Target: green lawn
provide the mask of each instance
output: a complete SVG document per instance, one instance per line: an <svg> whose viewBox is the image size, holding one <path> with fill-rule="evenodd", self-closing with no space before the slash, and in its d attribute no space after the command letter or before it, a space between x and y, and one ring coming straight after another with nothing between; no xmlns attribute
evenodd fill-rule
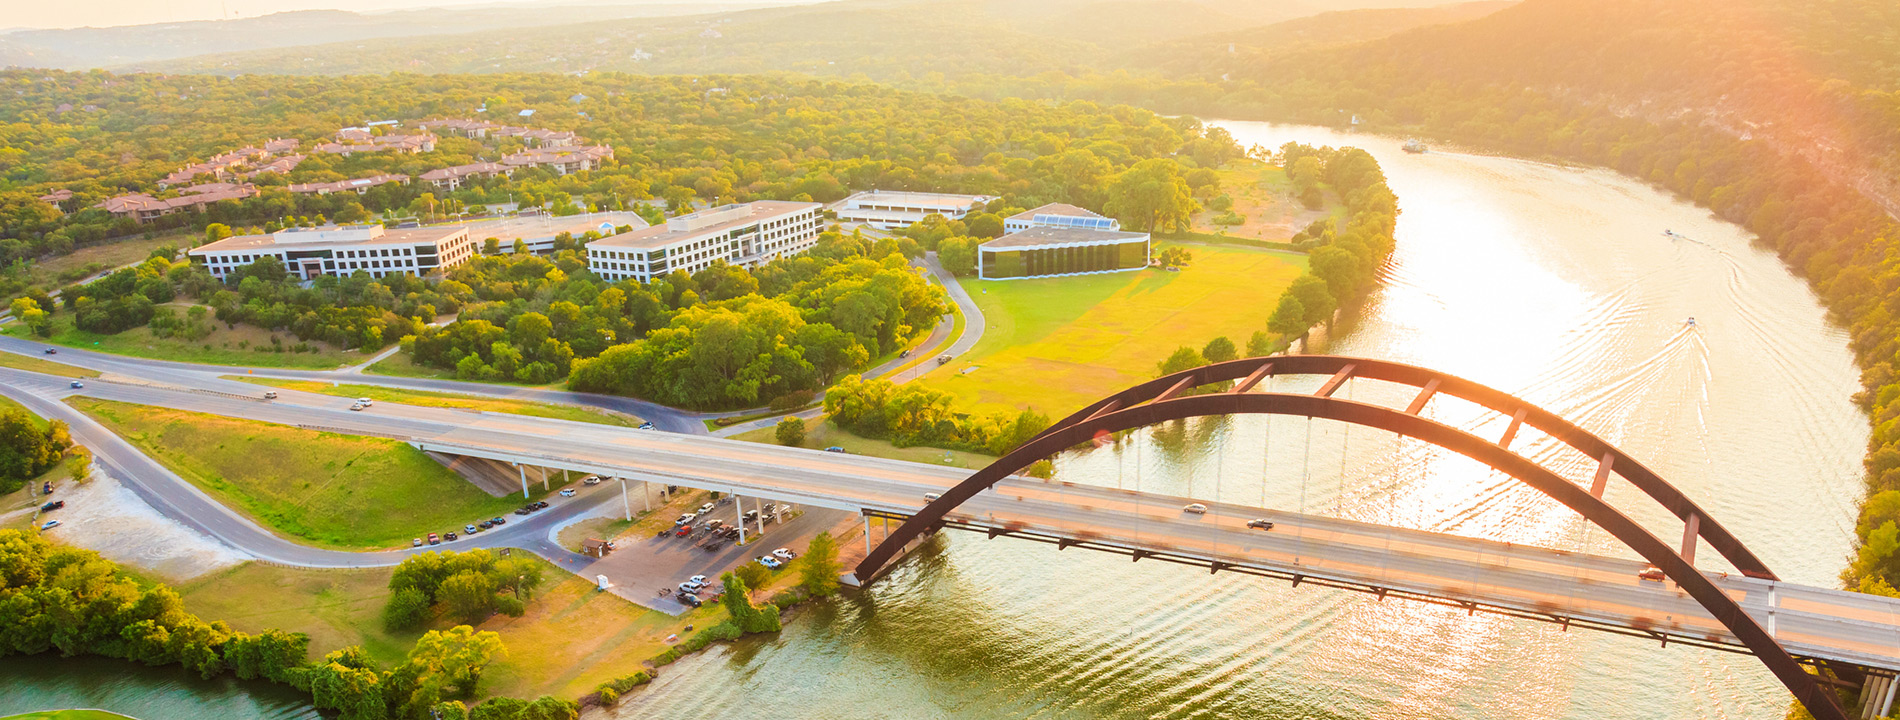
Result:
<svg viewBox="0 0 1900 720"><path fill-rule="evenodd" d="M75 397L69 401L201 489L267 527L318 546L354 549L400 546L428 533L454 530L470 522L511 513L520 503L518 496L492 497L406 443L387 439L334 434L281 425L154 407Z"/></svg>
<svg viewBox="0 0 1900 720"><path fill-rule="evenodd" d="M546 693L570 699L592 691L600 683L642 669L641 662L662 651L667 634L687 635L685 624L704 628L725 619L724 608L714 603L676 618L643 608L596 589L592 582L550 565L543 571L547 581L528 604L527 613L519 619L496 615L476 628L498 632L508 652L484 671L479 696L537 697ZM204 618L223 620L235 629L252 633L272 628L309 634L313 658L346 645L361 645L372 656L389 665L400 663L421 633L453 624L440 617L422 630L392 634L383 630L381 614L392 569L303 569L248 563L179 587L186 609Z"/></svg>
<svg viewBox="0 0 1900 720"><path fill-rule="evenodd" d="M1153 270L1070 277L988 281L966 278L961 281L983 312L988 328L976 348L919 380L957 396L960 407L982 412L1031 406L1056 418L1114 391L1155 377L1156 365L1182 344L1198 348L1224 334L1242 349L1253 332L1263 329L1284 288L1306 268L1302 254L1246 248L1193 245L1194 262L1178 273Z"/></svg>
<svg viewBox="0 0 1900 720"><path fill-rule="evenodd" d="M32 274L37 278L56 280L62 284L73 282L91 274L141 261L149 257L154 250L167 245L183 250L195 239L202 241L202 235L195 233L169 233L150 238L141 237L83 247L68 254L32 264Z"/></svg>
<svg viewBox="0 0 1900 720"><path fill-rule="evenodd" d="M7 716L0 720L130 720L129 716L122 715L102 710L79 709L36 712Z"/></svg>
<svg viewBox="0 0 1900 720"><path fill-rule="evenodd" d="M65 364L33 356L20 355L8 352L0 352L0 366L32 372L71 378L91 378L101 375L98 371Z"/></svg>
<svg viewBox="0 0 1900 720"><path fill-rule="evenodd" d="M807 421L807 434L802 447L820 449L835 446L844 448L847 453L950 467L973 469L982 468L994 461L994 457L983 454L919 446L900 448L887 441L864 438L837 427L821 419ZM775 428L769 427L734 435L731 439L776 445Z"/></svg>
<svg viewBox="0 0 1900 720"><path fill-rule="evenodd" d="M629 427L637 426L641 419L592 408L521 400L513 400L440 392L400 389L372 385L346 384L253 377L229 376L228 378L277 388L352 398L368 397L378 401L433 407L458 408Z"/></svg>
<svg viewBox="0 0 1900 720"><path fill-rule="evenodd" d="M155 337L147 327L133 328L117 334L100 334L74 328L71 312L60 312L53 317L53 334L47 338L32 337L22 325L14 323L4 328L4 333L51 344L150 359L221 365L322 369L332 369L361 362L366 356L362 353L341 350L319 343L308 343L318 351L301 353L262 351L258 349L275 347L270 340L276 336L286 348L301 342L288 333L277 333L241 323L228 330L220 323L210 336L198 341Z"/></svg>

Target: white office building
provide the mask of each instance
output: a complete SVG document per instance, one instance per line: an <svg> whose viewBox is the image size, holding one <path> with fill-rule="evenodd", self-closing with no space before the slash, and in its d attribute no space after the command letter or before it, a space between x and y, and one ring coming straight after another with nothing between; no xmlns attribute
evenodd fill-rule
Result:
<svg viewBox="0 0 1900 720"><path fill-rule="evenodd" d="M1074 205L1059 203L1050 203L1009 217L1004 220L1004 230L1013 233L1036 227L1069 228L1116 231L1120 229L1119 221Z"/></svg>
<svg viewBox="0 0 1900 720"><path fill-rule="evenodd" d="M824 223L819 203L760 201L751 203L727 205L670 219L665 223L597 240L587 245L588 267L597 275L610 281L633 280L644 283L674 271L696 272L721 259L734 266L756 267L777 258L793 256L814 246Z"/></svg>
<svg viewBox="0 0 1900 720"><path fill-rule="evenodd" d="M565 216L542 214L474 222L469 225L470 234L478 246L485 246L486 238L497 238L501 252L510 253L516 240L523 241L528 251L537 255L551 254L554 250L555 238L563 232L577 240L590 231L602 237L615 235L623 227L642 229L648 227L648 223L636 213L629 211L609 211Z"/></svg>
<svg viewBox="0 0 1900 720"><path fill-rule="evenodd" d="M378 278L396 274L423 275L464 263L479 249L471 239L467 227L453 226L389 230L380 225L310 228L295 228L264 235L235 236L188 250L190 258L205 265L213 276L223 280L231 271L265 257L276 257L291 274L307 280L323 275L349 276L360 269Z"/></svg>
<svg viewBox="0 0 1900 720"><path fill-rule="evenodd" d="M833 205L832 209L841 221L860 222L879 229L889 230L907 227L935 213L951 220L960 220L969 214L975 206L995 200L996 196L882 191L874 190L855 194Z"/></svg>

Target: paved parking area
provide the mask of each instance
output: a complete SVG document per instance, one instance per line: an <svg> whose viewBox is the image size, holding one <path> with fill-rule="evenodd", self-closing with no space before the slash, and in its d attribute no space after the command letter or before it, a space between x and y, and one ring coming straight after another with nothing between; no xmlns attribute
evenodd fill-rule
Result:
<svg viewBox="0 0 1900 720"><path fill-rule="evenodd" d="M693 575L700 574L715 578L742 563L781 547L788 547L802 554L812 537L829 529L835 536L861 522L855 513L806 506L798 517L775 524L768 522L762 539L753 532L754 525L748 525L747 542L743 547L729 543L718 550L709 552L698 547L704 539L689 537L628 536L616 541L619 548L605 557L573 571L588 579L604 574L613 585L610 591L636 604L671 614L683 613L687 608L670 596L662 597L657 593L664 588L673 588ZM714 512L714 518L731 520L722 516L732 513L732 505L721 505Z"/></svg>

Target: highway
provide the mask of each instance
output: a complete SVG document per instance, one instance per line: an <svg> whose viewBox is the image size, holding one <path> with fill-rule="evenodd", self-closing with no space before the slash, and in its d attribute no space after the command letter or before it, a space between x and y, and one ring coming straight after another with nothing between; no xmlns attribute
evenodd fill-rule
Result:
<svg viewBox="0 0 1900 720"><path fill-rule="evenodd" d="M1640 562L1214 503L1206 516L1181 512L1188 499L1017 477L1005 481L961 507L952 519L967 525L1088 541L1099 546L1141 550L1357 587L1375 588L1541 617L1629 629L1679 641L1734 644L1727 630L1672 584L1639 580ZM423 449L762 497L842 510L908 515L924 506L924 493L942 491L964 478L966 472L932 466L711 438L517 416L379 403L367 411L351 412L345 398L285 391L278 401L261 401L258 387L187 373L188 385L153 376L88 382L84 391L69 390L62 379L4 369L0 383L34 397L34 408L74 422L57 397L74 391L93 397L408 440ZM1794 654L1900 671L1900 600L1713 573L1710 577ZM122 443L75 422L75 431L114 465L153 487L154 504L235 545L278 561L327 566L388 562L396 553L371 558L299 547L250 524L177 480L147 480L162 470ZM546 528L566 513L577 513L612 496L602 487L543 516L478 538L479 544L518 544L545 555ZM1253 517L1274 521L1271 532L1246 528Z"/></svg>

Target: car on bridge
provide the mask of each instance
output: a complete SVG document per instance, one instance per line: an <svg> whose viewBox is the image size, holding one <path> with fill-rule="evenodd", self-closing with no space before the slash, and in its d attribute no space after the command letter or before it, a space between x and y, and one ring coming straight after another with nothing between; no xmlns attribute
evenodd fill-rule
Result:
<svg viewBox="0 0 1900 720"><path fill-rule="evenodd" d="M640 424L637 429L644 430L655 430L656 428L652 422L648 421Z"/></svg>
<svg viewBox="0 0 1900 720"><path fill-rule="evenodd" d="M1270 530L1274 528L1274 523L1262 518L1256 518L1248 521L1247 527L1251 529Z"/></svg>
<svg viewBox="0 0 1900 720"><path fill-rule="evenodd" d="M843 454L848 452L842 447L840 446L832 446L825 448L825 451L830 452Z"/></svg>
<svg viewBox="0 0 1900 720"><path fill-rule="evenodd" d="M1206 514L1208 511L1207 505L1200 503L1192 503L1182 508L1182 512L1194 514Z"/></svg>
<svg viewBox="0 0 1900 720"><path fill-rule="evenodd" d="M924 493L923 497L928 501L935 501L941 498L941 493L930 492L928 493Z"/></svg>
<svg viewBox="0 0 1900 720"><path fill-rule="evenodd" d="M359 402L351 405L349 409L352 411L359 411L363 410L366 406Z"/></svg>
<svg viewBox="0 0 1900 720"><path fill-rule="evenodd" d="M1638 574L1639 579L1647 581L1662 582L1666 579L1666 574L1654 565L1646 565Z"/></svg>
<svg viewBox="0 0 1900 720"><path fill-rule="evenodd" d="M263 398L269 400L273 400L279 397L277 391L265 391L263 394Z"/></svg>

